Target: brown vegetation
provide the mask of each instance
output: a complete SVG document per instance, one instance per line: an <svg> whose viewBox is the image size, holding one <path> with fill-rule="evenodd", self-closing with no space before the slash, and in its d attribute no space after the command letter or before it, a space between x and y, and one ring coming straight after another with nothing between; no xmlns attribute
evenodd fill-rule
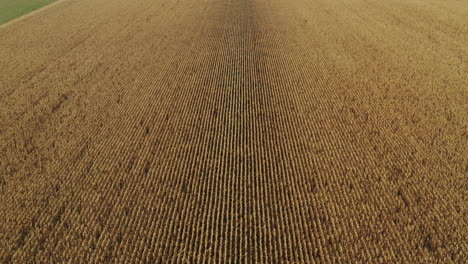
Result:
<svg viewBox="0 0 468 264"><path fill-rule="evenodd" d="M374 1L280 0L204 0L192 1L164 0L63 0L46 9L0 27L0 262L29 263L69 261L73 263L106 262L133 263L178 262L345 263L435 263L460 263L467 260L468 98L468 37L466 16L466 1L411 0Z"/></svg>

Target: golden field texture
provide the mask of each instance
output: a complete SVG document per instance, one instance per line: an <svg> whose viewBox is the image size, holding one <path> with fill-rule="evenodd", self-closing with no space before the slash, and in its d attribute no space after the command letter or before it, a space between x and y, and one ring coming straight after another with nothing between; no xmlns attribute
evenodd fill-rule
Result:
<svg viewBox="0 0 468 264"><path fill-rule="evenodd" d="M468 234L468 1L449 0L334 0L193 0L61 0L30 15L0 26L0 263L226 263L466 263Z"/></svg>

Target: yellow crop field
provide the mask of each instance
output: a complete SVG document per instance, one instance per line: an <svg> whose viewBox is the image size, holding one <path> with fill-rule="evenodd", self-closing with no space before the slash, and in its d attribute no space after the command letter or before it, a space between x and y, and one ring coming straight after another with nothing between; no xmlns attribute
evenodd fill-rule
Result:
<svg viewBox="0 0 468 264"><path fill-rule="evenodd" d="M0 263L466 263L468 259L468 2L455 0L346 0L190 0L58 0L52 5L0 26Z"/></svg>

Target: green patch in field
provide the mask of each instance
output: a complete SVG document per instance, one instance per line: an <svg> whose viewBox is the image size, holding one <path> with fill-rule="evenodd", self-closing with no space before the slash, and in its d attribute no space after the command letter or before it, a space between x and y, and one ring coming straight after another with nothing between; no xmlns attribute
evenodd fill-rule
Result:
<svg viewBox="0 0 468 264"><path fill-rule="evenodd" d="M56 0L0 0L0 25L26 14L30 12L40 8Z"/></svg>

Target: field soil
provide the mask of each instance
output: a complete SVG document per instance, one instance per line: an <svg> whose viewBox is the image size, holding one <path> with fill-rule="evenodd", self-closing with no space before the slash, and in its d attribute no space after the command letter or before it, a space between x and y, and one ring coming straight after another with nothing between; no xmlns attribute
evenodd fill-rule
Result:
<svg viewBox="0 0 468 264"><path fill-rule="evenodd" d="M347 0L193 0L64 0L0 27L0 263L223 263L227 262L268 263L466 263L468 256L468 20L468 1L449 0Z"/></svg>

